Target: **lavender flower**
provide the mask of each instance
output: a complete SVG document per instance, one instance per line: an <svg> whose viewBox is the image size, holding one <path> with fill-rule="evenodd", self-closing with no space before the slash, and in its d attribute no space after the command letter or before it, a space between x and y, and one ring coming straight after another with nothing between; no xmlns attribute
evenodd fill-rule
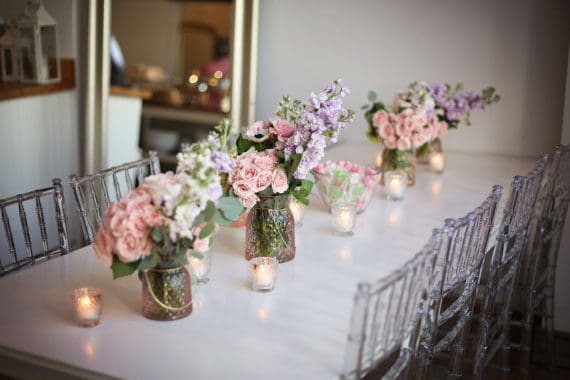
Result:
<svg viewBox="0 0 570 380"><path fill-rule="evenodd" d="M343 107L342 98L349 94L349 89L343 86L341 80L337 80L326 86L322 92L317 94L311 93L308 101L304 103L296 102L291 103L290 99L285 97L279 106L276 115L281 118L290 120L297 125L295 133L284 142L284 152L286 161L290 160L293 154L302 154L301 160L293 176L297 179L305 178L309 172L323 157L328 137L333 144L338 139L339 131L347 127L354 117L354 112Z"/></svg>

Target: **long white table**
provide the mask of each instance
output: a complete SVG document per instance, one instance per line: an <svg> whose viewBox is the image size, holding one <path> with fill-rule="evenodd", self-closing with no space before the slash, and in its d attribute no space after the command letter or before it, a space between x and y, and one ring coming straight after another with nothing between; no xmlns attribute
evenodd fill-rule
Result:
<svg viewBox="0 0 570 380"><path fill-rule="evenodd" d="M256 293L247 288L246 263L244 257L244 229L222 228L216 236L212 249L212 268L209 284L193 287L193 313L185 319L169 322L158 322L145 319L141 314L141 284L136 275L112 281L111 271L97 260L91 247L82 248L65 256L0 279L0 357L9 362L12 358L84 377L104 376L133 379L335 379L341 371L354 291L359 281L373 281L399 267L425 244L433 228L441 225L445 217L460 217L481 203L495 183L505 186L504 201L512 176L527 173L534 165L535 160L487 155L448 153L447 169L443 174L431 173L427 166L417 166L417 184L408 190L402 202L385 201L380 190L365 212L358 216L354 237L338 237L332 235L331 218L320 199L315 195L306 211L304 225L296 231L297 252L294 261L280 265L276 288L270 293ZM80 328L74 324L69 291L78 286L93 286L103 289L103 316L100 325L93 328ZM373 162L375 148L370 144L342 144L327 151L327 158Z"/></svg>

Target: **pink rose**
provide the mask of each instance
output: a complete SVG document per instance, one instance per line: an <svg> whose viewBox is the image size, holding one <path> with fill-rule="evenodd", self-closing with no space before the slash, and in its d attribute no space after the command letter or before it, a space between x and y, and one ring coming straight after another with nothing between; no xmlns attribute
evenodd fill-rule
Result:
<svg viewBox="0 0 570 380"><path fill-rule="evenodd" d="M128 221L128 228L129 232L138 237L142 237L146 236L149 232L149 227L146 220L146 214L142 211L135 211L129 216Z"/></svg>
<svg viewBox="0 0 570 380"><path fill-rule="evenodd" d="M128 227L128 218L129 216L127 212L123 211L118 211L112 216L107 225L108 225L111 233L114 237L118 237L122 236Z"/></svg>
<svg viewBox="0 0 570 380"><path fill-rule="evenodd" d="M404 110L401 113L403 116L408 117L413 115L414 114L414 110L412 108L408 108Z"/></svg>
<svg viewBox="0 0 570 380"><path fill-rule="evenodd" d="M409 134L409 132L405 124L405 121L399 123L398 124L397 122L395 130L398 137L402 137L410 135Z"/></svg>
<svg viewBox="0 0 570 380"><path fill-rule="evenodd" d="M413 148L416 149L423 145L426 141L425 136L423 133L416 133L412 136L411 140Z"/></svg>
<svg viewBox="0 0 570 380"><path fill-rule="evenodd" d="M389 123L387 122L385 123L380 125L378 129L378 133L381 138L384 139L394 135L395 133L393 126Z"/></svg>
<svg viewBox="0 0 570 380"><path fill-rule="evenodd" d="M409 137L402 137L398 140L397 144L397 148L404 151L409 150L412 148L412 144Z"/></svg>
<svg viewBox="0 0 570 380"><path fill-rule="evenodd" d="M269 186L272 183L273 179L273 173L271 172L263 172L262 174L261 172L257 178L255 190L256 192L259 191L263 190Z"/></svg>
<svg viewBox="0 0 570 380"><path fill-rule="evenodd" d="M254 159L253 164L261 171L271 171L275 168L275 164L272 158L268 156L264 155L260 155Z"/></svg>
<svg viewBox="0 0 570 380"><path fill-rule="evenodd" d="M243 198L240 198L240 201L244 207L249 208L253 207L259 200L259 197L255 194L253 193L248 196Z"/></svg>
<svg viewBox="0 0 570 380"><path fill-rule="evenodd" d="M384 140L384 142L383 142L387 149L396 149L397 147L398 140L396 136L392 136Z"/></svg>
<svg viewBox="0 0 570 380"><path fill-rule="evenodd" d="M237 197L241 199L246 198L250 196L254 193L253 188L253 187L250 182L243 180L239 180L235 182L234 182L232 186L232 188Z"/></svg>
<svg viewBox="0 0 570 380"><path fill-rule="evenodd" d="M280 168L276 168L273 174L273 178L272 189L274 193L282 193L288 189L288 183L287 176L284 170Z"/></svg>
<svg viewBox="0 0 570 380"><path fill-rule="evenodd" d="M133 262L139 259L142 255L141 246L145 245L143 239L132 234L131 232L127 231L122 237L117 240L116 245L116 253L118 257L122 262L126 263Z"/></svg>
<svg viewBox="0 0 570 380"><path fill-rule="evenodd" d="M265 156L270 158L274 164L276 164L278 163L278 159L276 149L268 149L262 152Z"/></svg>
<svg viewBox="0 0 570 380"><path fill-rule="evenodd" d="M108 267L111 267L113 259L114 239L110 232L106 227L100 228L95 237L93 244L93 248L98 258L102 263Z"/></svg>
<svg viewBox="0 0 570 380"><path fill-rule="evenodd" d="M437 133L437 137L440 137L446 133L448 129L448 124L445 122L440 122L439 124L438 122Z"/></svg>
<svg viewBox="0 0 570 380"><path fill-rule="evenodd" d="M242 168L239 173L238 177L240 180L244 180L249 182L253 182L259 174L259 173L256 167L252 165L247 165L249 166L242 167Z"/></svg>
<svg viewBox="0 0 570 380"><path fill-rule="evenodd" d="M387 123L388 123L389 116L387 112L384 110L380 110L375 113L372 118L372 122L373 126L378 127L379 127Z"/></svg>
<svg viewBox="0 0 570 380"><path fill-rule="evenodd" d="M195 239L192 244L192 249L195 251L202 253L206 252L209 248L210 243L210 239L208 236L207 238L201 239Z"/></svg>
<svg viewBox="0 0 570 380"><path fill-rule="evenodd" d="M294 134L295 130L296 129L287 122L287 121L279 119L275 119L277 120L272 120L271 123L275 132L280 140L282 141L288 138Z"/></svg>

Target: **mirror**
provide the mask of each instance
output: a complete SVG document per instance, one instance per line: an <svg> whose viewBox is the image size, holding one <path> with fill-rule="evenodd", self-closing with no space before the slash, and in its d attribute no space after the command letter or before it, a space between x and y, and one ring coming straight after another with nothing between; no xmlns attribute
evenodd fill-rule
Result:
<svg viewBox="0 0 570 380"><path fill-rule="evenodd" d="M91 0L94 15L90 18L89 32L96 40L111 41L110 45L103 44L93 47L88 53L91 70L96 71L92 97L86 95L86 110L92 107L94 112L87 112L85 172L91 172L136 159L143 151L158 150L164 169L171 169L181 143L191 143L203 137L224 117L231 117L234 128L250 123L254 115L256 44L258 0L214 1L116 0ZM111 85L105 83L106 71L110 73ZM138 132L140 142L132 144ZM111 65L103 57L112 56ZM86 91L92 91L88 83Z"/></svg>

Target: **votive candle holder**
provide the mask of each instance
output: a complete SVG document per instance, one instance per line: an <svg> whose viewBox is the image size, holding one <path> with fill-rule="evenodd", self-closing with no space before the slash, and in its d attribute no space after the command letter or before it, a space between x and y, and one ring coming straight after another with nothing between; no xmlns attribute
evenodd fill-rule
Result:
<svg viewBox="0 0 570 380"><path fill-rule="evenodd" d="M209 282L209 275L211 268L211 254L210 249L204 252L200 252L201 257L197 257L190 254L189 257L189 264L191 272L192 285L201 285L205 284Z"/></svg>
<svg viewBox="0 0 570 380"><path fill-rule="evenodd" d="M255 291L270 291L274 289L278 268L278 259L275 257L256 257L249 260L248 263L249 267L248 272L250 287Z"/></svg>
<svg viewBox="0 0 570 380"><path fill-rule="evenodd" d="M432 170L438 173L442 173L444 171L445 167L445 160L446 158L444 153L440 152L435 152L430 155L429 160L430 166Z"/></svg>
<svg viewBox="0 0 570 380"><path fill-rule="evenodd" d="M332 211L333 223L334 231L335 235L342 236L353 236L353 229L355 225L357 212L357 205L353 202L335 202L332 206Z"/></svg>
<svg viewBox="0 0 570 380"><path fill-rule="evenodd" d="M304 205L294 198L292 198L289 204L289 208L294 218L296 228L297 227L302 226L304 217Z"/></svg>
<svg viewBox="0 0 570 380"><path fill-rule="evenodd" d="M384 173L384 183L386 195L388 199L393 200L402 200L407 187L408 179L407 173L402 170L397 170L393 171L388 171Z"/></svg>
<svg viewBox="0 0 570 380"><path fill-rule="evenodd" d="M99 324L102 312L102 291L99 289L87 287L73 289L72 296L76 323L80 326L85 327L92 327Z"/></svg>

